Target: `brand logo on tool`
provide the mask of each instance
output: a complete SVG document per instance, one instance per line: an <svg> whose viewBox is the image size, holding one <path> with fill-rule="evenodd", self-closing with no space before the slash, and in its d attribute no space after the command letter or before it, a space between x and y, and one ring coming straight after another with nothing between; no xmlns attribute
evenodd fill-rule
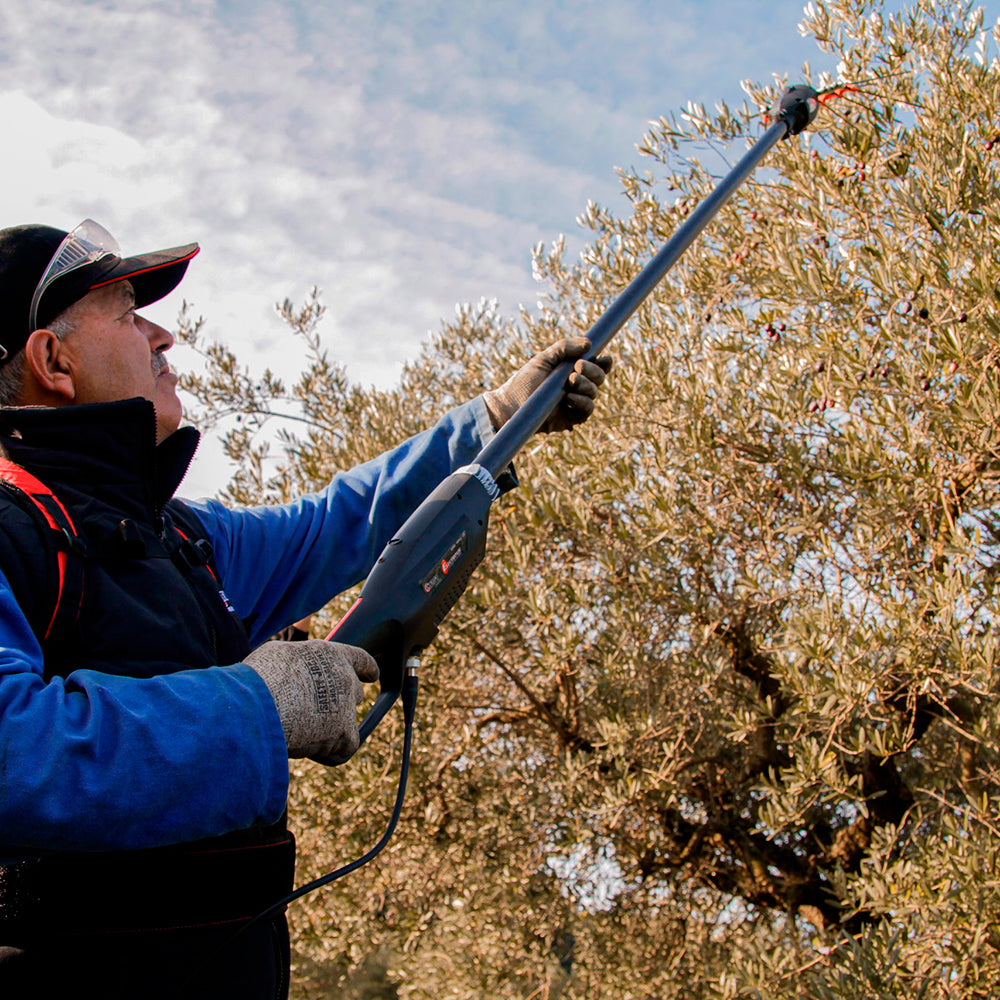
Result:
<svg viewBox="0 0 1000 1000"><path fill-rule="evenodd" d="M450 546L434 568L421 582L422 589L428 594L434 591L444 580L454 566L465 554L467 547L467 532L462 532L458 539Z"/></svg>

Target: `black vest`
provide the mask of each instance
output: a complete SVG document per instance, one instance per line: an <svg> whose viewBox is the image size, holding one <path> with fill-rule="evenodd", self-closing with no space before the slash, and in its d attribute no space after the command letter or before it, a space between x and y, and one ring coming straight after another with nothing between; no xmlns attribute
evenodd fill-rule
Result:
<svg viewBox="0 0 1000 1000"><path fill-rule="evenodd" d="M15 408L0 411L0 445L10 459L42 481L66 508L81 542L68 558L83 559L83 591L78 621L43 645L46 677L64 676L81 667L137 678L240 662L250 650L245 629L230 606L210 561L211 552L192 511L172 496L196 451L198 432L184 427L156 446L155 413L148 400L132 399L120 402L59 408ZM291 886L293 846L284 823L235 832L216 839L161 849L102 854L57 854L0 869L0 946L24 934L73 931L81 926L109 931L219 923L251 917L286 893ZM0 566L37 637L51 616L57 591L50 540L41 537L40 518L0 492Z"/></svg>
<svg viewBox="0 0 1000 1000"><path fill-rule="evenodd" d="M88 667L125 676L147 677L183 669L240 662L249 650L246 634L209 567L207 543L201 539L197 520L181 501L170 499L197 447L198 432L184 427L155 448L155 418L151 403L136 399L123 402L54 409L32 408L0 411L0 445L11 459L45 483L65 507L78 532L80 551L68 555L84 561L84 589L76 634L60 636L46 652L45 672L49 677ZM52 577L52 560L42 556L39 521L6 498L0 500L0 565L36 634L51 611L58 587Z"/></svg>

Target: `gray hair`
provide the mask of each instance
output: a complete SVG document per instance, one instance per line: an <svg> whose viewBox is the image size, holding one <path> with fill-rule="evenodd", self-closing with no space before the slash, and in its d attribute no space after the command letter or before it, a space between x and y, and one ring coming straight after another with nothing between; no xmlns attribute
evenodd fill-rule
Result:
<svg viewBox="0 0 1000 1000"><path fill-rule="evenodd" d="M24 380L26 364L24 348L23 348L0 367L0 407L14 406L19 405L24 387ZM60 341L76 328L76 320L71 314L74 306L70 306L45 326L52 331Z"/></svg>

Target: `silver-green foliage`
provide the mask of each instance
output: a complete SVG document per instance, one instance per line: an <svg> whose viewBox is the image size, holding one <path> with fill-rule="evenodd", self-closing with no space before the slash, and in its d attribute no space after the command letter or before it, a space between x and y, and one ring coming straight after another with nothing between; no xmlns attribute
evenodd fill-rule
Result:
<svg viewBox="0 0 1000 1000"><path fill-rule="evenodd" d="M294 911L301 997L335 986L354 996L933 998L1000 995L996 481L1000 470L997 261L1000 257L1000 91L996 30L972 4L922 1L898 14L861 0L811 2L802 29L842 59L836 84L856 87L826 102L811 133L782 144L712 224L615 343L618 362L596 418L574 434L536 441L517 461L523 486L496 505L487 559L427 658L411 793L397 839L382 862ZM385 448L451 401L473 395L554 336L586 329L725 170L719 151L738 154L780 88L747 85L747 105L662 118L641 141L649 172L621 174L633 211L624 219L592 204L583 219L594 237L581 262L567 263L560 244L536 249L535 268L550 294L541 312L505 321L490 304L461 310L388 393L352 388L323 354L309 309L288 317L307 338L316 363L288 395L310 426L285 442L284 472L269 484L247 429L229 442L245 463L233 495L273 497L320 484L336 469ZM349 766L330 772L300 765L292 804L305 877L360 853L377 838L391 799L399 731L391 722ZM230 391L240 371L233 358L199 385L203 400L245 400L244 427L272 406L271 399Z"/></svg>

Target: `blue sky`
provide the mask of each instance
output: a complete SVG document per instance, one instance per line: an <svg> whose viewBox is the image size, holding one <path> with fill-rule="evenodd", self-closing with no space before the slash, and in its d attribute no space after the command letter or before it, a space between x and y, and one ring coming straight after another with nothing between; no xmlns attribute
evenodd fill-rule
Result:
<svg viewBox="0 0 1000 1000"><path fill-rule="evenodd" d="M650 119L682 108L687 101L742 103L741 79L769 82L774 74L798 78L803 61L832 72L835 61L798 33L801 0L632 0L564 2L541 0L356 3L288 0L182 0L168 4L97 0L6 0L0 10L0 116L5 121L7 182L0 189L0 226L37 221L69 228L88 215L105 224L131 253L198 240L203 247L179 293L147 311L162 324L173 324L183 294L208 320L207 333L232 345L249 363L293 376L300 361L272 306L318 285L329 308L322 332L355 380L387 386L457 303L495 297L507 313L538 299L530 267L530 247L565 234L578 250L582 236L575 220L590 199L624 209L613 168L641 164L635 148ZM217 451L208 446L185 485L189 493L209 492L222 484Z"/></svg>

